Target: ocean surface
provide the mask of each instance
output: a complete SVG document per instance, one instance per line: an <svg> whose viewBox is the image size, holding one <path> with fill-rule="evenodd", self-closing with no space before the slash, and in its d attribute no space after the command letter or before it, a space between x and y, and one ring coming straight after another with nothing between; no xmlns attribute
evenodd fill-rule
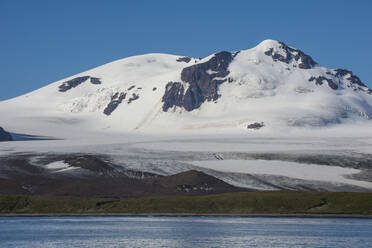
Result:
<svg viewBox="0 0 372 248"><path fill-rule="evenodd" d="M212 247L254 247L263 248L267 247L284 248L310 247L325 248L365 248L372 247L372 219L320 218L307 218L251 217L247 218L233 217L0 217L0 247L25 247L29 248L38 247L139 247L191 247L195 248Z"/></svg>

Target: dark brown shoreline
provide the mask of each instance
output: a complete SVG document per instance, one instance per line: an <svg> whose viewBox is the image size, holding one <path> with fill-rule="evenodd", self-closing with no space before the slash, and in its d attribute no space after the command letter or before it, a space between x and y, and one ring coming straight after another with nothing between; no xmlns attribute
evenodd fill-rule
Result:
<svg viewBox="0 0 372 248"><path fill-rule="evenodd" d="M258 218L264 218L268 217L273 218L344 218L367 219L372 219L372 215L348 214L285 214L206 214L174 213L145 213L141 214L119 213L97 213L85 214L59 213L50 213L46 214L0 214L0 218L5 217L62 217L225 217Z"/></svg>

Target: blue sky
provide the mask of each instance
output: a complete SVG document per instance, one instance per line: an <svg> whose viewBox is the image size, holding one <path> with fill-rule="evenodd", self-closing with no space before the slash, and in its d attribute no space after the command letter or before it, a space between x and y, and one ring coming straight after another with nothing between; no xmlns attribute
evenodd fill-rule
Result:
<svg viewBox="0 0 372 248"><path fill-rule="evenodd" d="M344 68L352 70L363 82L372 87L372 14L372 1L367 0L349 1L316 1L273 1L204 0L170 1L161 0L153 1L120 1L110 0L102 1L56 0L38 1L0 0L0 100L11 98L39 88L50 83L111 61L129 56L153 52L157 52L202 57L221 50L238 50L250 48L267 38L283 41L289 45L300 49L309 54L320 64L332 68Z"/></svg>

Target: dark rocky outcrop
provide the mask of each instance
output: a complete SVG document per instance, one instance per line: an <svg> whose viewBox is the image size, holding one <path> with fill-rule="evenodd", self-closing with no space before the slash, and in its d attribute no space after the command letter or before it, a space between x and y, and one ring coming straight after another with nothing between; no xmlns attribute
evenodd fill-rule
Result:
<svg viewBox="0 0 372 248"><path fill-rule="evenodd" d="M334 76L339 77L345 77L347 75L351 75L347 78L346 79L348 80L353 84L364 87L369 88L362 82L361 82L360 78L353 74L353 72L348 70L342 69L336 69L335 72Z"/></svg>
<svg viewBox="0 0 372 248"><path fill-rule="evenodd" d="M120 93L118 92L111 97L111 101L110 102L104 110L104 114L109 115L122 103L122 101L126 99L127 93L123 92ZM131 97L129 98L127 103L129 104L134 101L138 99L139 99L139 95L134 93L133 93ZM132 88L133 86L129 87Z"/></svg>
<svg viewBox="0 0 372 248"><path fill-rule="evenodd" d="M137 86L133 85L131 86L127 89L128 91L131 90Z"/></svg>
<svg viewBox="0 0 372 248"><path fill-rule="evenodd" d="M311 57L300 50L287 46L284 42L279 42L281 48L285 55L283 55L277 52L272 48L271 48L263 53L266 54L264 55L271 56L274 61L280 61L288 64L293 60L294 60L298 63L298 67L302 69L310 69L314 67L317 64Z"/></svg>
<svg viewBox="0 0 372 248"><path fill-rule="evenodd" d="M189 63L191 60L191 58L187 57L181 57L179 58L175 61L180 62L184 62Z"/></svg>
<svg viewBox="0 0 372 248"><path fill-rule="evenodd" d="M264 127L264 123L263 122L259 123L260 122L257 122L250 124L246 127L249 129L255 129L257 130L263 127Z"/></svg>
<svg viewBox="0 0 372 248"><path fill-rule="evenodd" d="M109 115L119 106L126 97L126 93L122 92L122 93L117 92L111 97L111 101L110 102L104 110L104 114Z"/></svg>
<svg viewBox="0 0 372 248"><path fill-rule="evenodd" d="M101 78L91 77L90 80L91 83L94 84L98 85L102 83L100 79Z"/></svg>
<svg viewBox="0 0 372 248"><path fill-rule="evenodd" d="M275 61L280 61L288 64L290 63L290 59L291 57L289 53L287 51L284 57L282 54L281 54L274 52L274 50L275 49L271 48L263 53L266 54L264 55L271 56L274 61L277 62Z"/></svg>
<svg viewBox="0 0 372 248"><path fill-rule="evenodd" d="M11 141L13 140L11 135L7 132L1 127L0 128L0 141Z"/></svg>
<svg viewBox="0 0 372 248"><path fill-rule="evenodd" d="M88 80L89 78L89 76L85 76L81 77L78 77L70 80L63 83L59 86L59 91L61 92L65 92L71 89L76 87L82 83Z"/></svg>
<svg viewBox="0 0 372 248"><path fill-rule="evenodd" d="M174 106L183 107L186 111L191 111L198 108L204 101L214 101L219 97L218 92L218 86L228 79L220 79L225 77L229 74L228 67L233 59L233 54L223 51L214 55L209 61L184 68L181 73L181 80L188 86L186 92L181 82L170 82L167 84L165 93L162 100L163 102L163 110L165 111Z"/></svg>
<svg viewBox="0 0 372 248"><path fill-rule="evenodd" d="M234 58L242 51L237 51L233 53L233 58Z"/></svg>
<svg viewBox="0 0 372 248"><path fill-rule="evenodd" d="M358 90L364 92L368 94L372 94L372 90L367 87L363 82L361 82L360 78L353 74L353 72L348 70L342 69L336 69L332 71L327 71L326 74L334 78L332 79L322 76L315 77L313 76L309 78L309 81L315 81L317 85L322 85L323 81L327 81L329 87L335 90L339 88L340 86L339 86L340 82L346 80L350 82L347 84L342 84L343 88L345 86L353 89L356 91ZM334 83L336 79L339 83L339 84Z"/></svg>
<svg viewBox="0 0 372 248"><path fill-rule="evenodd" d="M317 77L311 76L313 77L310 77L308 81L312 82L315 81L316 85L322 85L324 80L325 81L329 84L327 85L334 90L338 89L338 85L331 79L327 78L323 76L319 76Z"/></svg>
<svg viewBox="0 0 372 248"><path fill-rule="evenodd" d="M352 88L355 90L359 90L364 92L368 94L372 94L372 90L365 85L360 79L358 76L354 75L352 71L347 70L343 69L336 69L332 71L328 71L325 73L334 77L339 80L345 80L349 81L350 84L346 84L347 87ZM311 77L309 80L309 82L311 78L312 79L315 77ZM326 77L321 77L324 78Z"/></svg>
<svg viewBox="0 0 372 248"><path fill-rule="evenodd" d="M337 77L343 77L347 75L348 74L352 74L352 72L344 69L337 69L333 70L337 73L333 74L332 72L327 72L327 74L333 75Z"/></svg>
<svg viewBox="0 0 372 248"><path fill-rule="evenodd" d="M138 99L139 99L139 95L134 93L133 93L131 98L128 99L128 104L129 104L134 101Z"/></svg>
<svg viewBox="0 0 372 248"><path fill-rule="evenodd" d="M163 96L163 99L162 99L164 103L163 106L163 110L166 111L170 108L174 106L182 107L183 105L184 88L182 84L179 82L169 82L166 86L166 90Z"/></svg>
<svg viewBox="0 0 372 248"><path fill-rule="evenodd" d="M93 77L87 76L83 76L81 77L77 77L73 79L63 82L59 87L59 91L61 92L65 92L71 89L76 87L90 79L91 84L93 84L98 85L102 83L100 79L100 78Z"/></svg>

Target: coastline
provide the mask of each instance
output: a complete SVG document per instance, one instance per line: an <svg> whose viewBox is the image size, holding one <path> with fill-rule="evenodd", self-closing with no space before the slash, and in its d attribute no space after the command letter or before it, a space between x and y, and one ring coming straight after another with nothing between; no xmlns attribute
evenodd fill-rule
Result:
<svg viewBox="0 0 372 248"><path fill-rule="evenodd" d="M205 195L199 196L156 196L135 198L93 197L40 195L0 195L0 217L33 217L94 216L176 216L202 216L225 217L288 217L321 218L372 218L372 193L362 192L316 192L282 191L272 192L266 191L264 192L241 192Z"/></svg>
<svg viewBox="0 0 372 248"><path fill-rule="evenodd" d="M11 213L9 214L0 214L0 218L7 217L228 217L235 218L233 217L242 218L305 218L344 218L367 219L372 219L372 215L350 214L301 214L303 213L295 214L280 214L276 213L268 214L225 214L191 213L138 213L134 214L130 213L46 213L24 214Z"/></svg>

